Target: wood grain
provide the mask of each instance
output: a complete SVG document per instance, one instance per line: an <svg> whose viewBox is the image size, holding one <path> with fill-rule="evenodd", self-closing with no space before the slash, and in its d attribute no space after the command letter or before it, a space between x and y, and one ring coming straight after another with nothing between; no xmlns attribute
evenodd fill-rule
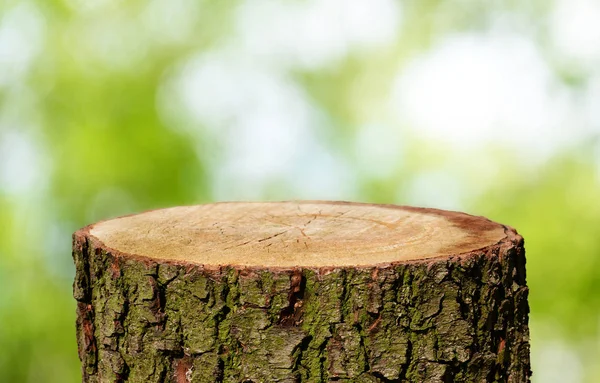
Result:
<svg viewBox="0 0 600 383"><path fill-rule="evenodd" d="M179 207L152 211L102 222L85 229L106 247L124 254L213 266L276 267L312 267L365 266L423 259L466 253L495 244L506 238L505 227L481 217L475 217L461 213L387 205L307 201L303 202L272 202L262 203L238 202Z"/></svg>

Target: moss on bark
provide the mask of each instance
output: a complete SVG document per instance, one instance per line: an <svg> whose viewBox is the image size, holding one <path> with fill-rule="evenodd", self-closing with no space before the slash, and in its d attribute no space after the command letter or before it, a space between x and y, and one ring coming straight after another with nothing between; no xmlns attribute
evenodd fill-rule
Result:
<svg viewBox="0 0 600 383"><path fill-rule="evenodd" d="M216 270L208 270L196 265L129 257L107 251L82 232L74 234L73 254L76 267L74 295L77 301L77 338L84 382L180 383L197 382L485 382L528 382L530 376L527 290L525 279L525 262L522 238L517 235L484 250L460 256L368 268L293 269L263 270L226 267Z"/></svg>

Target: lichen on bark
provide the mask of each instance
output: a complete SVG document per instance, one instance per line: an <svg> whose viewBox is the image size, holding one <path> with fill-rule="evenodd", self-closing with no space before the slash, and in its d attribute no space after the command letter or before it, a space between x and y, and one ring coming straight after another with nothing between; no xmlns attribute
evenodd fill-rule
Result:
<svg viewBox="0 0 600 383"><path fill-rule="evenodd" d="M270 269L264 270L230 267L209 270L198 265L123 256L107 250L82 232L74 234L73 255L76 267L74 296L77 301L77 338L84 382L180 383L197 382L287 382L528 382L530 376L527 290L523 241L518 235L481 251L454 257L369 267Z"/></svg>

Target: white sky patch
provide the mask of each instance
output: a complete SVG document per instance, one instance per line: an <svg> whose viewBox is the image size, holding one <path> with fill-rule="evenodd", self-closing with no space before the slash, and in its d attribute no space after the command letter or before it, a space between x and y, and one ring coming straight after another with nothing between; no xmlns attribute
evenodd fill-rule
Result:
<svg viewBox="0 0 600 383"><path fill-rule="evenodd" d="M339 200L354 200L358 197L356 172L350 166L349 162L331 152L331 148L319 141L309 143L307 149L300 153L292 168L290 173L286 174L286 178L292 190L286 194L285 198L304 199Z"/></svg>
<svg viewBox="0 0 600 383"><path fill-rule="evenodd" d="M600 137L600 70L595 76L591 77L587 83L587 87L584 94L584 101L581 103L584 110L582 114L586 120L590 134L595 134Z"/></svg>
<svg viewBox="0 0 600 383"><path fill-rule="evenodd" d="M45 21L42 15L37 8L33 4L26 2L22 2L5 12L0 19L0 87L9 84L13 82L20 83L23 75L27 72L32 61L41 50L44 42Z"/></svg>
<svg viewBox="0 0 600 383"><path fill-rule="evenodd" d="M534 163L546 159L562 145L582 138L583 132L567 123L567 111L570 106L541 56L532 42L523 37L506 35L479 35L463 34L447 38L429 52L409 63L407 67L399 73L395 86L392 107L399 120L408 124L420 135L428 139L444 142L452 146L457 150L472 149L482 145L491 144L507 147L527 163Z"/></svg>
<svg viewBox="0 0 600 383"><path fill-rule="evenodd" d="M273 63L312 69L330 64L342 58L352 50L370 48L388 44L396 40L401 20L401 10L398 3L392 0L315 0L299 2L275 2L267 0L247 0L237 9L235 41L249 54L269 65Z"/></svg>
<svg viewBox="0 0 600 383"><path fill-rule="evenodd" d="M298 177L298 173L306 173L305 168L312 165L304 160L308 157L323 157L323 149L318 144L318 139L314 128L318 123L316 114L292 88L286 89L286 84L282 83L277 87L270 89L271 94L253 96L250 92L247 96L259 101L254 109L248 109L240 112L229 127L224 127L220 140L224 147L222 162L216 163L217 168L213 173L219 186L220 194L226 192L229 198L256 198L260 196L269 183L276 182L288 185ZM323 172L332 173L336 170L329 167L332 162L328 161L318 164ZM310 181L298 187L310 189ZM254 190L248 189L243 185L254 185ZM335 191L337 185L331 185ZM300 195L302 189L298 189Z"/></svg>
<svg viewBox="0 0 600 383"><path fill-rule="evenodd" d="M561 57L564 56L571 60L571 64L588 68L592 68L600 63L600 3L596 0L557 0L555 6L549 21L549 30L556 49Z"/></svg>
<svg viewBox="0 0 600 383"><path fill-rule="evenodd" d="M149 37L144 33L141 23L137 20L133 20L125 13L113 12L108 16L94 18L90 21L79 20L79 23L85 23L85 25L74 25L71 32L72 43L78 46L74 54L85 63L94 60L113 69L119 70L125 69L129 70L134 69L146 56L150 43Z"/></svg>
<svg viewBox="0 0 600 383"><path fill-rule="evenodd" d="M239 176L244 176L256 179L284 174L294 160L300 150L305 149L312 134L308 126L309 117L304 110L293 110L293 103L285 105L286 100L281 98L270 105L261 105L258 110L250 111L236 122L236 126L229 130L228 134L224 135L223 140L227 143L226 154L229 164L236 172L240 172Z"/></svg>
<svg viewBox="0 0 600 383"><path fill-rule="evenodd" d="M359 127L355 141L355 149L357 165L360 171L368 178L386 178L391 176L399 169L403 162L404 158L404 141L401 130L397 127L379 123L370 123Z"/></svg>
<svg viewBox="0 0 600 383"><path fill-rule="evenodd" d="M14 130L8 130L0 134L0 192L17 196L38 193L45 184L45 178L43 177L42 160L40 148L30 136L20 131Z"/></svg>
<svg viewBox="0 0 600 383"><path fill-rule="evenodd" d="M532 383L561 383L565 382L574 383L583 383L583 369L582 362L576 351L566 343L559 339L549 340L544 340L538 339L537 343L532 352L532 363L534 366L534 372L532 379Z"/></svg>
<svg viewBox="0 0 600 383"><path fill-rule="evenodd" d="M586 134L589 138L586 142L592 144L593 156L592 160L597 170L598 181L600 182L600 70L596 75L589 77L585 84L585 88L578 93L574 103L573 109L570 120L572 125L578 128Z"/></svg>
<svg viewBox="0 0 600 383"><path fill-rule="evenodd" d="M450 210L461 210L465 208L462 199L468 196L458 177L453 177L447 172L441 171L429 171L420 173L415 178L411 180L408 190L398 198L398 203L424 207L431 207Z"/></svg>
<svg viewBox="0 0 600 383"><path fill-rule="evenodd" d="M66 3L74 10L78 12L83 15L86 15L101 12L114 5L118 2L115 0L96 0L92 1L80 0L67 0Z"/></svg>
<svg viewBox="0 0 600 383"><path fill-rule="evenodd" d="M401 22L401 10L394 0L350 0L313 0L305 2L275 2L260 0L243 2L235 11L234 31L218 50L201 54L187 62L165 81L157 97L158 108L165 121L176 129L183 129L193 137L209 136L221 144L217 158L212 158L215 194L228 199L260 197L270 183L285 182L287 186L298 184L298 195L349 195L354 191L354 172L343 166L339 156L327 152L327 145L320 140L318 128L323 125L321 113L310 101L301 87L286 74L293 67L313 69L332 64L352 51L365 50L390 44L396 40ZM304 180L300 185L298 179Z"/></svg>
<svg viewBox="0 0 600 383"><path fill-rule="evenodd" d="M190 38L190 34L198 20L201 13L200 6L200 2L195 0L153 0L147 4L141 15L141 20L149 35L160 42L171 43L180 43Z"/></svg>
<svg viewBox="0 0 600 383"><path fill-rule="evenodd" d="M599 140L598 138L593 151L593 159L591 159L595 162L596 170L596 179L599 184L600 184L600 138Z"/></svg>
<svg viewBox="0 0 600 383"><path fill-rule="evenodd" d="M176 74L174 86L169 89L183 105L185 109L191 118L205 125L208 129L218 133L235 118L241 118L244 114L255 112L257 108L263 108L273 103L279 102L279 98L292 97L297 100L300 95L291 95L296 91L293 84L274 71L267 71L255 66L248 62L242 57L236 58L236 50L228 49L212 53L208 53L193 59L184 66L180 73Z"/></svg>
<svg viewBox="0 0 600 383"><path fill-rule="evenodd" d="M286 158L273 158L274 161L280 161L283 165L279 164L281 171L275 172L268 168L264 174L259 174L258 167L250 169L246 166L240 166L240 162L248 157L242 157L234 158L215 170L213 185L214 197L223 200L261 199L267 196L278 199L335 199L348 200L356 197L356 180L355 175L346 162L332 153L328 148L313 137L309 136L300 141L292 154ZM271 144L264 141L267 145L262 148L267 151Z"/></svg>
<svg viewBox="0 0 600 383"><path fill-rule="evenodd" d="M273 184L281 184L283 188L293 185L301 173L306 181L305 189L298 189L298 195L303 195L303 191L318 194L327 188L334 194L346 188L333 177L327 178L322 175L336 173L340 179L345 177L335 157L326 155L326 146L320 142L318 128L323 125L320 113L311 103L299 86L280 71L266 70L250 60L237 57L233 48L201 55L186 64L165 84L158 97L159 108L167 121L178 121L174 114L185 113L193 123L180 124L190 135L205 139L207 135L219 145L219 151L215 158L203 158L211 162L213 194L220 199L249 199L258 198L273 190ZM316 165L306 158L321 158L320 168L311 175L310 170Z"/></svg>

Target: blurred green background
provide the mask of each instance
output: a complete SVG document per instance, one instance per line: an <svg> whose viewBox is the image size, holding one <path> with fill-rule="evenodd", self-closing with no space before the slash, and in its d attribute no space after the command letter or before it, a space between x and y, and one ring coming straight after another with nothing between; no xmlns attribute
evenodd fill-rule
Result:
<svg viewBox="0 0 600 383"><path fill-rule="evenodd" d="M72 231L97 220L153 208L225 200L338 199L439 207L483 215L516 228L526 239L530 291L533 382L600 382L600 218L600 3L594 0L519 1L265 0L215 2L202 0L90 1L79 0L9 1L0 2L0 382L80 382L75 339L75 302L70 295L74 270L70 254Z"/></svg>

